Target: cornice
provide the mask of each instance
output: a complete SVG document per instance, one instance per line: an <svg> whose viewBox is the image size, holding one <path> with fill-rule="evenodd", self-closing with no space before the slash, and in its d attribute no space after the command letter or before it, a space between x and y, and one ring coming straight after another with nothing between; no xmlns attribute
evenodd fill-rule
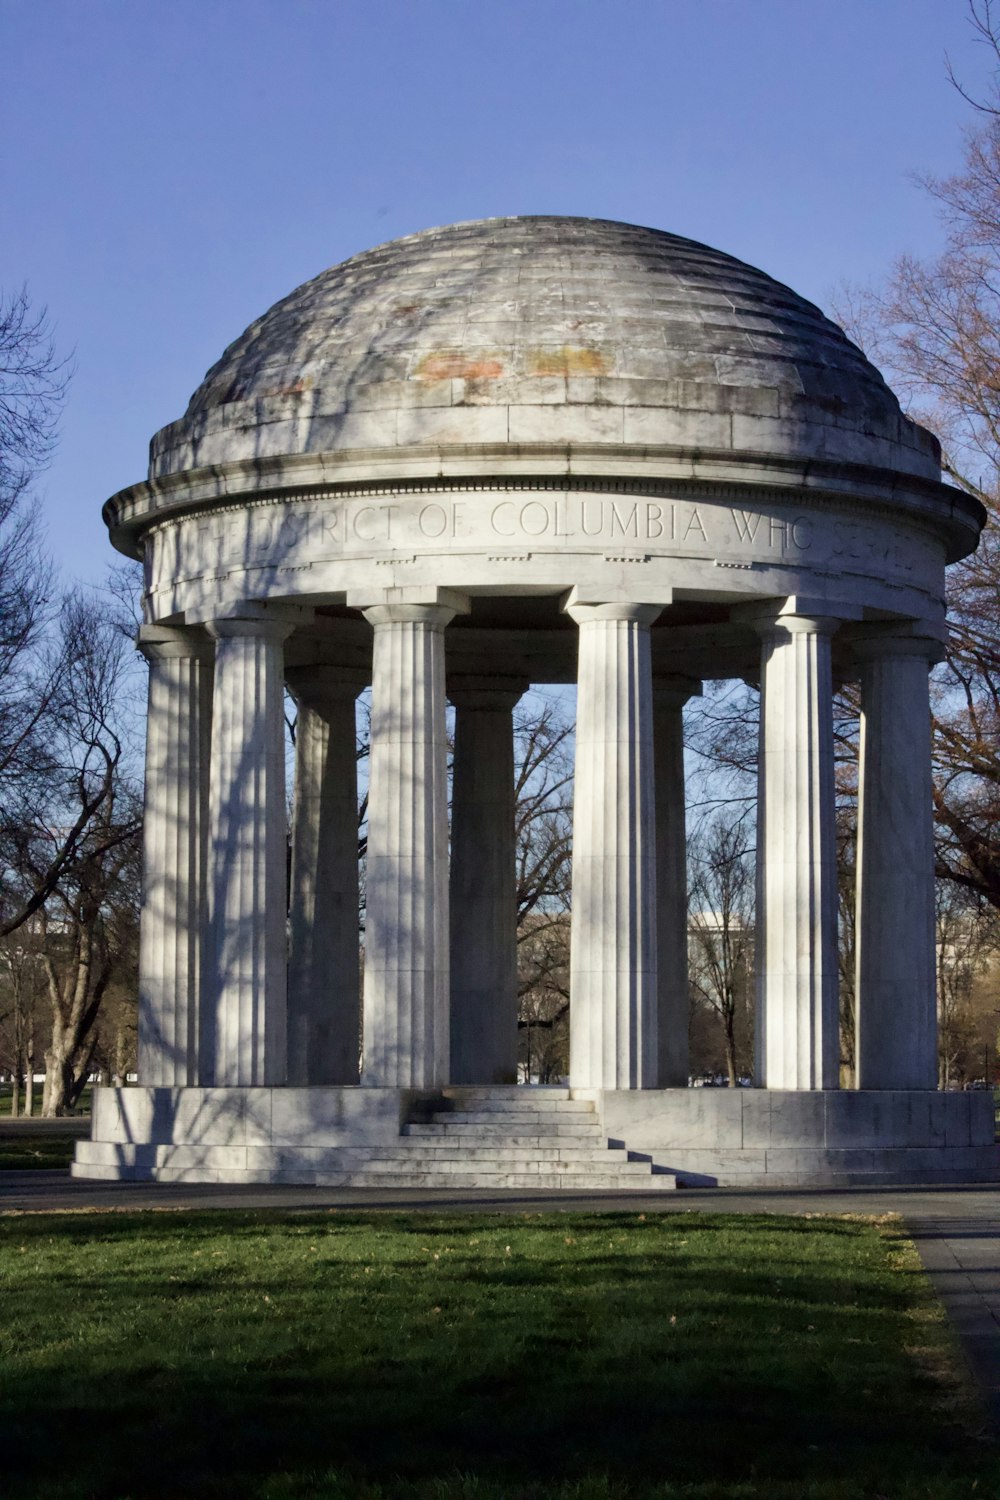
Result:
<svg viewBox="0 0 1000 1500"><path fill-rule="evenodd" d="M139 558L143 533L164 521L193 514L229 512L257 506L312 501L325 496L348 499L368 496L549 491L647 496L654 498L744 500L787 504L794 494L805 505L846 502L922 523L945 537L950 562L973 550L987 515L980 503L954 487L903 472L822 460L791 460L772 455L597 445L569 450L540 444L518 450L498 449L399 452L387 463L384 451L328 455L299 455L214 466L139 483L117 493L105 505L103 515L116 548Z"/></svg>

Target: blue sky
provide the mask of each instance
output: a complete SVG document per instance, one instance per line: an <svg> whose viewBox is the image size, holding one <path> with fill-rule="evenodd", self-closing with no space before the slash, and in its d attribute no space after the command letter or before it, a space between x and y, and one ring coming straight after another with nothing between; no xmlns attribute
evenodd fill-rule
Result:
<svg viewBox="0 0 1000 1500"><path fill-rule="evenodd" d="M0 45L5 61L0 117L0 284L9 290L27 280L35 302L48 304L61 350L75 352L76 368L58 455L38 487L52 552L70 575L97 580L110 556L99 513L108 494L144 476L148 437L180 414L206 369L249 322L297 284L358 250L431 225L498 214L565 213L631 220L700 239L745 258L826 306L839 281L877 279L898 252L934 253L941 229L911 173L954 170L971 112L945 80L945 53L974 92L988 82L990 56L973 37L963 0L0 0Z"/></svg>

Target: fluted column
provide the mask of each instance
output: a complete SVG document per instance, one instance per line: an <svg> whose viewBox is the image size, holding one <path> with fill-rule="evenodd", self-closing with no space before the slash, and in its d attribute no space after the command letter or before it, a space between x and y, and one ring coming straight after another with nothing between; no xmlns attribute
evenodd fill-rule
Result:
<svg viewBox="0 0 1000 1500"><path fill-rule="evenodd" d="M204 974L203 1044L207 1082L219 1086L283 1084L286 1070L286 835L283 698L283 643L291 626L269 617L212 620L207 627L216 641L211 762L209 946Z"/></svg>
<svg viewBox="0 0 1000 1500"><path fill-rule="evenodd" d="M297 703L289 933L288 1014L288 1083L292 1085L349 1084L358 1082L360 1038L358 817L355 701L368 679L365 673L332 667L310 667L291 670L286 676Z"/></svg>
<svg viewBox="0 0 1000 1500"><path fill-rule="evenodd" d="M444 628L455 612L449 605L386 603L363 611L374 627L373 678L367 858L362 1082L366 1085L429 1088L448 1081L449 1056L447 753L444 678Z"/></svg>
<svg viewBox="0 0 1000 1500"><path fill-rule="evenodd" d="M759 626L763 639L761 690L761 740L758 813L758 1014L758 1082L770 1089L808 1090L837 1087L839 1069L836 854L835 845L831 660L830 638L838 622L828 618L787 615Z"/></svg>
<svg viewBox="0 0 1000 1500"><path fill-rule="evenodd" d="M202 946L207 914L205 875L208 825L208 758L211 727L213 650L211 641L188 629L143 625L137 642L149 664L143 833L143 885L139 956L138 1075L143 1086L186 1086L198 1083L198 1040Z"/></svg>
<svg viewBox="0 0 1000 1500"><path fill-rule="evenodd" d="M450 951L451 985L450 1040L452 1083L514 1083L517 1076L517 961L513 709L528 684L505 679L456 677L448 680L447 691L455 709L450 885Z"/></svg>
<svg viewBox="0 0 1000 1500"><path fill-rule="evenodd" d="M701 693L700 684L683 676L653 677L652 688L655 798L656 802L657 987L658 1087L686 1087L689 1075L689 996L687 934L688 924L683 707L690 698Z"/></svg>
<svg viewBox="0 0 1000 1500"><path fill-rule="evenodd" d="M934 863L928 667L941 655L936 641L902 637L859 642L854 651L861 663L861 721L857 874L856 963L856 1031L857 1085L863 1089L932 1089L937 1083Z"/></svg>
<svg viewBox="0 0 1000 1500"><path fill-rule="evenodd" d="M660 605L572 605L568 611L580 626L573 834L573 907L571 929L571 1024L570 1077L574 1086L613 1089L651 1088L657 1085L656 877L652 707L649 627L660 612Z"/></svg>

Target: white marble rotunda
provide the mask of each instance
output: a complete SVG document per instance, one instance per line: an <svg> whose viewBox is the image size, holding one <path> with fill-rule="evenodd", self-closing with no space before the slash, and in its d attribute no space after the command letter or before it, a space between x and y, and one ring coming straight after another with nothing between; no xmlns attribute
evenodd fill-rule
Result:
<svg viewBox="0 0 1000 1500"><path fill-rule="evenodd" d="M183 416L153 437L148 477L106 502L113 545L144 563L149 697L138 1088L98 1090L92 1140L78 1147L76 1175L183 1180L661 1188L682 1184L974 1180L998 1175L989 1095L937 1093L928 669L942 653L945 566L976 548L984 512L941 478L937 440L905 416L877 370L819 310L770 277L714 249L656 230L600 220L531 216L427 230L356 256L298 288L245 330L207 374ZM756 1087L729 1091L688 1089L682 708L706 680L759 681L762 697L758 818ZM517 1089L512 710L530 683L577 684L569 1085L561 1091ZM860 683L862 714L857 911L857 1089L840 1089L832 691L843 680ZM372 686L364 980L359 986L355 699ZM299 705L289 874L283 688ZM455 707L454 776L449 830L447 702Z"/></svg>

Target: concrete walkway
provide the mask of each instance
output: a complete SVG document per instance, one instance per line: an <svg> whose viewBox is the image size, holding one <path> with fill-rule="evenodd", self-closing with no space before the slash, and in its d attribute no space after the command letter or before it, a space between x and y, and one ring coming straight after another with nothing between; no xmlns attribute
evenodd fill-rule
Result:
<svg viewBox="0 0 1000 1500"><path fill-rule="evenodd" d="M994 1433L1000 1438L1000 1186L984 1185L909 1188L744 1190L738 1189L698 1189L664 1193L619 1192L433 1191L97 1182L75 1180L64 1171L0 1171L0 1213L248 1209L453 1212L508 1213L538 1212L725 1213L902 1215L936 1291L957 1332L972 1375L982 1389Z"/></svg>
<svg viewBox="0 0 1000 1500"><path fill-rule="evenodd" d="M970 1214L930 1215L922 1212L904 1213L904 1218L926 1271L955 1329L972 1374L983 1393L994 1434L1000 1437L1000 1215L1000 1195L995 1188L992 1192L994 1202Z"/></svg>

